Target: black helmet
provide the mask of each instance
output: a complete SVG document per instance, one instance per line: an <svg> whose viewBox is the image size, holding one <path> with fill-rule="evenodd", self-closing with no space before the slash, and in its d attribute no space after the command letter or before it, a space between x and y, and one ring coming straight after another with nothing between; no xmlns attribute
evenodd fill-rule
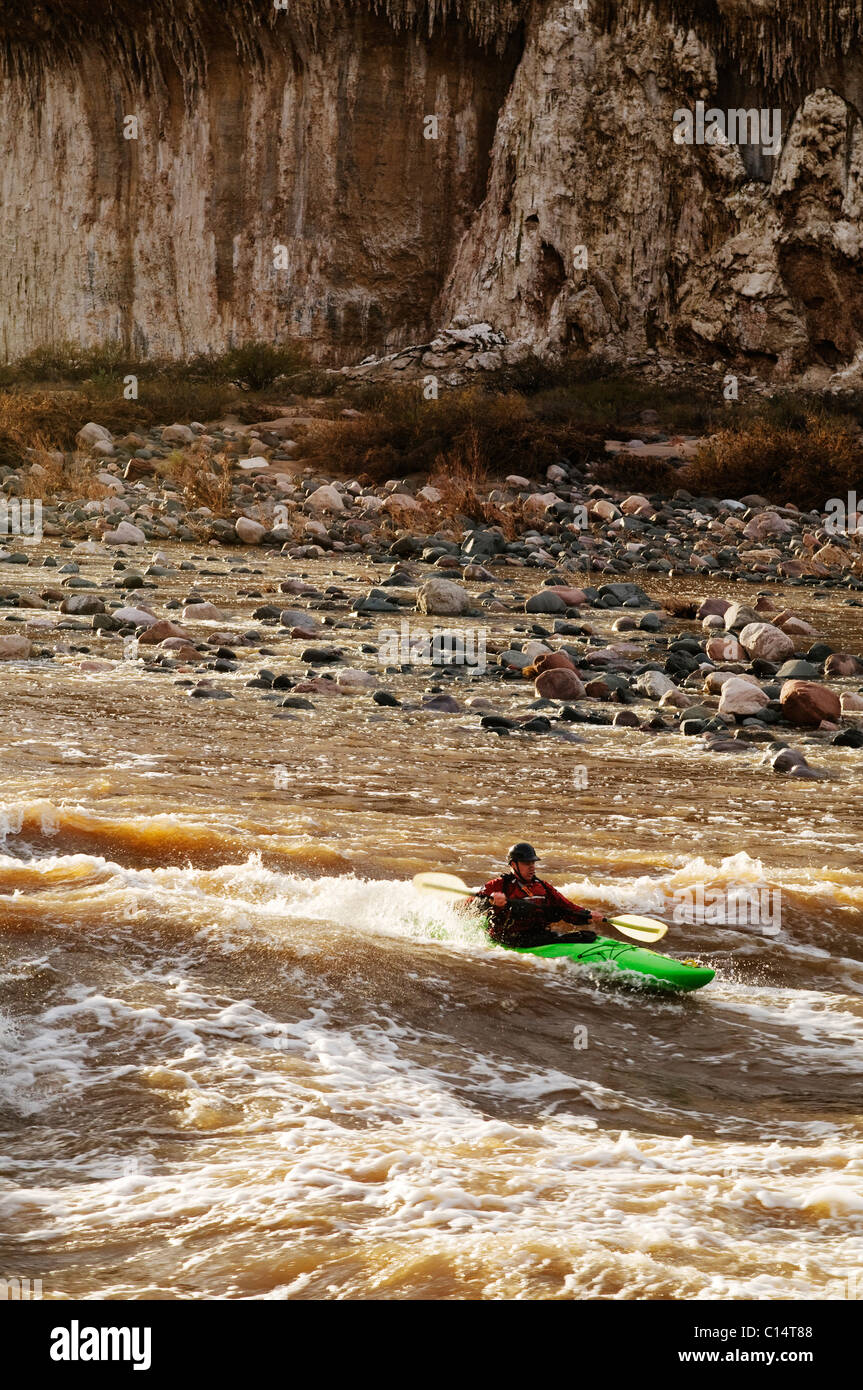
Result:
<svg viewBox="0 0 863 1390"><path fill-rule="evenodd" d="M513 845L507 852L507 863L518 862L526 863L531 862L538 862L539 857L535 850L530 844L524 842L520 842Z"/></svg>

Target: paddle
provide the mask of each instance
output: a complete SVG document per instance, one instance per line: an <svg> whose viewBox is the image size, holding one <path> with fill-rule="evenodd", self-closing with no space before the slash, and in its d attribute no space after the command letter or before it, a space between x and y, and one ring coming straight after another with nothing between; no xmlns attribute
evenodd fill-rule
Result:
<svg viewBox="0 0 863 1390"><path fill-rule="evenodd" d="M667 932L669 926L655 919L637 915L623 915L618 917L604 920L624 935L640 941L653 942L660 940ZM423 891L441 891L463 896L473 896L473 891L458 876L446 873L422 873L414 876L414 886Z"/></svg>

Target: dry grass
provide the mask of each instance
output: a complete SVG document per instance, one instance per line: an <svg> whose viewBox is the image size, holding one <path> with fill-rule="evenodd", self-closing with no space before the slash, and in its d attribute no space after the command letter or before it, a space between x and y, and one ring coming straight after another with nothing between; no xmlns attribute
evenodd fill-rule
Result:
<svg viewBox="0 0 863 1390"><path fill-rule="evenodd" d="M202 506L208 507L216 516L228 516L232 513L231 502L232 474L230 463L224 456L214 456L203 448L193 446L188 449L176 449L157 463L157 473L175 483L190 510Z"/></svg>
<svg viewBox="0 0 863 1390"><path fill-rule="evenodd" d="M321 426L309 439L306 454L311 465L353 477L363 472L374 482L413 472L427 476L441 467L441 461L498 475L512 471L539 472L563 456L580 457L584 444L583 437L564 423L548 424L535 416L527 400L516 392L496 393L478 388L448 391L437 400L425 400L418 386L368 388L353 398L364 413L356 419L334 419Z"/></svg>
<svg viewBox="0 0 863 1390"><path fill-rule="evenodd" d="M857 426L811 407L802 418L779 424L768 418L754 420L743 429L722 431L704 443L693 463L678 475L689 490L733 498L757 493L780 505L789 501L803 508L822 508L829 497L842 496L860 486L863 452L857 442Z"/></svg>
<svg viewBox="0 0 863 1390"><path fill-rule="evenodd" d="M626 450L615 454L606 456L592 467L591 474L592 480L607 488L628 489L632 491L669 495L684 481L679 472L665 460L634 456Z"/></svg>
<svg viewBox="0 0 863 1390"><path fill-rule="evenodd" d="M51 451L37 444L29 458L29 462L38 464L43 471L38 476L38 488L41 496L46 500L74 497L77 501L101 500L110 494L111 489L99 480L97 475L101 464L77 454L62 455L55 451Z"/></svg>

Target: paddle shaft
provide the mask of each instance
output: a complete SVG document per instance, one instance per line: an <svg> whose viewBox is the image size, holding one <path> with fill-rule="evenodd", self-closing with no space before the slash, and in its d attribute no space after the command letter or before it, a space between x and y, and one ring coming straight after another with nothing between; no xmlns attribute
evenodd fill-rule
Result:
<svg viewBox="0 0 863 1390"><path fill-rule="evenodd" d="M664 935L667 928L666 924L656 922L656 931L649 934L643 930L634 929L628 925L625 919L616 919L602 918L603 924L613 927L620 932L637 940L643 940L647 939L658 940ZM426 890L431 889L466 897L475 897L474 891L466 886L458 887L453 884L446 884L424 881L420 881L417 885ZM422 880L422 876L418 874L417 879Z"/></svg>

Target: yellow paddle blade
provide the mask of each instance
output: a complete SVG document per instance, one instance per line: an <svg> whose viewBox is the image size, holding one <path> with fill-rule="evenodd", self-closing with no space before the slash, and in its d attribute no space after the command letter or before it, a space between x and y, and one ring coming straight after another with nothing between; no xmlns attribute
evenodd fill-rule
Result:
<svg viewBox="0 0 863 1390"><path fill-rule="evenodd" d="M430 890L447 892L464 896L471 896L473 891L458 876L446 873L419 873L413 879L414 886L421 890Z"/></svg>
<svg viewBox="0 0 863 1390"><path fill-rule="evenodd" d="M637 915L625 915L608 919L609 924L636 940L651 942L660 940L668 932L668 925L655 919Z"/></svg>

